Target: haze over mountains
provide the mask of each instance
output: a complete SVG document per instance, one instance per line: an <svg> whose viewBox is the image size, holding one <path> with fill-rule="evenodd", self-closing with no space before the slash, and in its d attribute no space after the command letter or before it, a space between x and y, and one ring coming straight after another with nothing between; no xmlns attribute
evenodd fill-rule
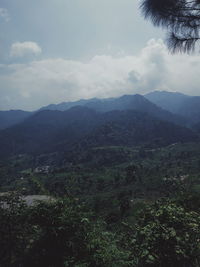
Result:
<svg viewBox="0 0 200 267"><path fill-rule="evenodd" d="M65 102L58 104L52 104L41 108L41 110L58 110L63 111L77 105L86 106L102 112L110 111L115 109L119 110L130 109L140 110L148 112L147 108L143 103L147 100L152 103L165 110L178 115L186 116L191 119L198 120L198 114L200 114L200 96L191 96L176 92L160 91L154 91L143 96L138 94L136 95L125 95L121 97L117 98L99 99L95 98L87 100L81 100L74 102ZM142 110L145 108L147 110Z"/></svg>
<svg viewBox="0 0 200 267"><path fill-rule="evenodd" d="M191 96L185 95L181 93L176 92L156 91L155 91L145 95L147 99L158 106L175 114L180 115L186 118L192 123L199 122L200 120L200 96Z"/></svg>
<svg viewBox="0 0 200 267"><path fill-rule="evenodd" d="M178 116L173 115L169 112L165 110L162 110L162 109L151 102L143 96L138 94L134 95L125 95L118 98L98 99L85 100L81 100L76 102L71 102L63 103L56 105L52 105L42 108L42 110L61 110L59 111L67 110L73 106L77 106L78 105L90 108L98 112L107 112L115 110L133 110L147 113L158 118L167 120L172 122L179 123L183 123L183 119Z"/></svg>
<svg viewBox="0 0 200 267"><path fill-rule="evenodd" d="M154 144L165 145L176 142L193 141L197 139L197 135L190 130L184 127L176 125L170 122L162 121L144 113L131 110L121 111L117 110L103 113L100 113L86 107L77 106L65 111L42 111L33 115L23 122L19 124L1 131L0 138L1 156L28 153L38 154L62 151L67 151L77 144L84 147L122 145L131 146L141 144Z"/></svg>
<svg viewBox="0 0 200 267"><path fill-rule="evenodd" d="M200 116L200 106L198 106L199 97L190 97L178 93L160 92L154 92L145 96L137 95L125 95L119 98L99 99L82 100L74 102L68 102L44 107L35 112L15 111L0 112L0 124L2 129L0 132L0 145L1 149L0 156L2 157L26 153L38 154L43 153L49 153L63 151L68 151L78 147L82 149L86 149L90 147L121 145L130 146L141 144L148 145L165 145L177 142L191 142L198 139ZM196 104L196 109L190 109L192 103ZM186 109L183 109L185 103ZM167 111L165 107L169 107Z"/></svg>
<svg viewBox="0 0 200 267"><path fill-rule="evenodd" d="M29 112L20 110L12 110L8 111L0 111L0 130L3 129L7 128L21 122L30 116L33 113Z"/></svg>
<svg viewBox="0 0 200 267"><path fill-rule="evenodd" d="M140 95L125 95L121 97L117 98L100 99L96 98L84 100L84 99L78 101L72 102L65 102L58 104L51 104L40 109L34 112L30 112L18 110L4 111L0 111L0 129L4 129L13 125L19 123L36 112L46 110L52 110L65 111L75 106L83 106L88 107L100 112L105 112L113 110L124 110L131 109L139 111L146 112L154 116L160 116L161 120L164 115L164 119L168 118L168 120L176 123L180 123L181 121L180 115L190 120L192 119L192 122L199 122L200 106L200 97L193 97L178 93L162 91L155 91L144 96ZM169 112L176 114L178 117L173 116ZM159 107L163 109L161 112L159 109Z"/></svg>

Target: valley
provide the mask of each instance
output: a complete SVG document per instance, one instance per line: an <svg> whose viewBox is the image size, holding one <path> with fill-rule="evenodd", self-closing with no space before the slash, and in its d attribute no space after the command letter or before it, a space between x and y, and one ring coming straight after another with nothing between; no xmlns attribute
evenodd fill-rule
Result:
<svg viewBox="0 0 200 267"><path fill-rule="evenodd" d="M164 109L162 100L159 106L139 95L122 97L117 99L81 101L78 106L61 103L62 111L59 105L50 105L50 110L42 109L29 115L18 122L11 120L14 124L0 130L0 217L6 223L1 226L3 232L8 222L16 239L16 247L22 248L23 244L18 239L18 232L27 246L23 255L23 263L29 266L41 264L45 260L45 266L49 267L50 250L56 250L57 258L52 258L53 266L63 266L65 260L71 266L136 266L157 267L160 261L163 267L165 261L170 267L180 263L183 258L173 254L178 245L186 253L190 263L195 254L189 255L187 246L193 246L197 249L198 242L194 241L193 232L196 231L195 238L198 239L199 230L190 229L192 221L198 227L199 206L200 200L200 142L199 121L190 119L182 113L174 113ZM170 248L167 252L166 257L159 254L156 236ZM18 261L21 254L13 250L14 259ZM16 220L20 220L19 229L15 231L14 225ZM106 253L112 242L115 252ZM186 236L192 239L185 242L184 231L188 231ZM83 251L76 254L81 241ZM56 242L62 242L66 251ZM43 255L39 249L44 249L44 243L46 248ZM77 249L71 250L71 243ZM94 249L88 248L89 243ZM113 265L116 258L118 263ZM73 233L69 238L69 231ZM162 234L166 230L166 237ZM6 247L10 243L5 241ZM177 235L171 233L172 229ZM66 235L66 240L61 238ZM65 254L66 260L62 259ZM75 239L76 234L79 241ZM129 238L133 235L134 239ZM70 239L70 243L66 243Z"/></svg>
<svg viewBox="0 0 200 267"><path fill-rule="evenodd" d="M165 110L162 104L174 98L174 107L176 101L179 103L190 97L181 94L162 92L153 92L146 96L161 106L160 107L141 96L137 95L101 100L97 99L87 100L48 106L30 115L19 123L0 131L0 191L2 192L18 190L25 195L39 195L44 194L58 197L71 196L81 199L94 208L96 199L100 202L108 201L108 210L103 206L103 213L113 210L117 210L120 206L119 196L122 195L130 203L136 199L156 200L162 197L173 197L181 187L198 188L199 183L200 159L200 140L198 128L198 124L188 123L188 119Z"/></svg>

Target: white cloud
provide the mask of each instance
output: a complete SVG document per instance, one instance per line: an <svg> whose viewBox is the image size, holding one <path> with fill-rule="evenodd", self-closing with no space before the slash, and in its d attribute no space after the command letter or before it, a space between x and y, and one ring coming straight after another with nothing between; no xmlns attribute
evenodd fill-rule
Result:
<svg viewBox="0 0 200 267"><path fill-rule="evenodd" d="M37 55L41 53L42 51L42 50L38 44L34 42L15 42L17 43L13 43L11 47L10 54L11 57L23 57L29 55Z"/></svg>
<svg viewBox="0 0 200 267"><path fill-rule="evenodd" d="M10 16L7 9L3 8L0 8L0 19L1 17L4 21L9 22L10 20Z"/></svg>
<svg viewBox="0 0 200 267"><path fill-rule="evenodd" d="M83 98L100 97L113 97L125 94L134 94L136 93L143 94L150 91L157 90L179 91L187 94L200 95L200 55L173 55L169 54L162 40L151 40L143 50L136 56L126 56L114 57L107 55L100 55L93 57L89 62L84 62L62 59L50 59L34 61L26 64L13 64L2 67L4 70L0 76L0 109L16 108L31 109L36 109L44 105Z"/></svg>

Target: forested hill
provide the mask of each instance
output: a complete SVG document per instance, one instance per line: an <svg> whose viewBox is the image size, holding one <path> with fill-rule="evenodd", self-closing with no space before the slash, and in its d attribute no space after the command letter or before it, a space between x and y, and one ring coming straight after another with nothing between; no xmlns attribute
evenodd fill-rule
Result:
<svg viewBox="0 0 200 267"><path fill-rule="evenodd" d="M190 124L200 122L200 96L190 96L186 95L176 92L156 91L150 93L145 95L146 98L153 103L160 107L173 113L183 117L190 121Z"/></svg>
<svg viewBox="0 0 200 267"><path fill-rule="evenodd" d="M196 134L189 129L184 127L179 126L169 122L160 120L146 114L133 111L113 111L105 113L105 123L98 127L83 140L82 141L82 146L84 142L88 147L101 146L134 146L140 144L154 145L159 146L166 145L178 142L183 142L196 141L198 138Z"/></svg>
<svg viewBox="0 0 200 267"><path fill-rule="evenodd" d="M87 107L95 111L103 113L115 110L133 110L147 113L152 116L159 118L159 119L169 121L181 125L188 125L188 120L184 116L176 115L156 105L141 95L125 95L118 98L114 98L100 99L95 98L86 100L81 100L73 102L64 102L56 105L52 104L48 106L42 108L33 112L29 112L17 110L5 111L0 111L0 130L5 129L14 125L16 125L22 122L27 118L39 112L47 110L56 111L66 111L74 107L78 106Z"/></svg>
<svg viewBox="0 0 200 267"><path fill-rule="evenodd" d="M1 149L0 153L1 157L9 156L18 154L29 153L37 154L67 150L71 149L75 144L79 144L85 148L87 142L90 146L105 145L126 145L130 146L140 144L157 143L163 145L178 142L187 142L197 140L197 135L189 129L176 125L172 123L160 120L147 114L131 110L123 111L114 111L103 113L97 112L86 107L79 106L63 112L59 111L41 111L30 117L22 123L4 130L0 131L0 145Z"/></svg>
<svg viewBox="0 0 200 267"><path fill-rule="evenodd" d="M106 112L114 110L133 110L138 111L145 112L160 119L170 121L182 125L187 123L187 120L186 120L182 117L178 115L175 115L166 110L163 109L151 102L143 96L138 94L134 95L125 95L118 98L99 99L95 98L87 100L82 100L74 102L67 102L55 105L50 105L46 107L43 107L42 110L61 110L59 111L67 110L72 107L78 105L90 108L96 111L101 112Z"/></svg>
<svg viewBox="0 0 200 267"><path fill-rule="evenodd" d="M196 124L193 126L193 129L199 133L200 133L200 122Z"/></svg>
<svg viewBox="0 0 200 267"><path fill-rule="evenodd" d="M173 113L177 113L181 106L182 106L183 102L190 98L190 96L177 92L159 91L154 91L145 95L146 100L147 99L158 106Z"/></svg>
<svg viewBox="0 0 200 267"><path fill-rule="evenodd" d="M0 111L0 130L3 129L7 128L16 124L20 123L30 116L33 113L29 112L20 110L11 110L9 111Z"/></svg>

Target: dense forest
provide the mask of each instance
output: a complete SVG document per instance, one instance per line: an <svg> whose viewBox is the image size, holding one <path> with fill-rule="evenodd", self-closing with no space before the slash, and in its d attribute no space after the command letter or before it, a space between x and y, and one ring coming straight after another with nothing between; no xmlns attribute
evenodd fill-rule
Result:
<svg viewBox="0 0 200 267"><path fill-rule="evenodd" d="M29 266L54 267L118 267L122 266L149 267L200 267L200 141L199 133L200 111L196 110L195 117L190 104L184 106L190 109L191 113L183 111L184 103L193 101L191 97L176 93L156 92L145 96L126 96L115 99L83 101L58 105L52 105L31 113L17 112L13 118L10 112L0 114L1 131L0 138L0 267L25 267ZM173 96L176 103L170 102L169 110L164 106ZM9 122L5 125L4 114ZM200 100L195 98L194 103Z"/></svg>

